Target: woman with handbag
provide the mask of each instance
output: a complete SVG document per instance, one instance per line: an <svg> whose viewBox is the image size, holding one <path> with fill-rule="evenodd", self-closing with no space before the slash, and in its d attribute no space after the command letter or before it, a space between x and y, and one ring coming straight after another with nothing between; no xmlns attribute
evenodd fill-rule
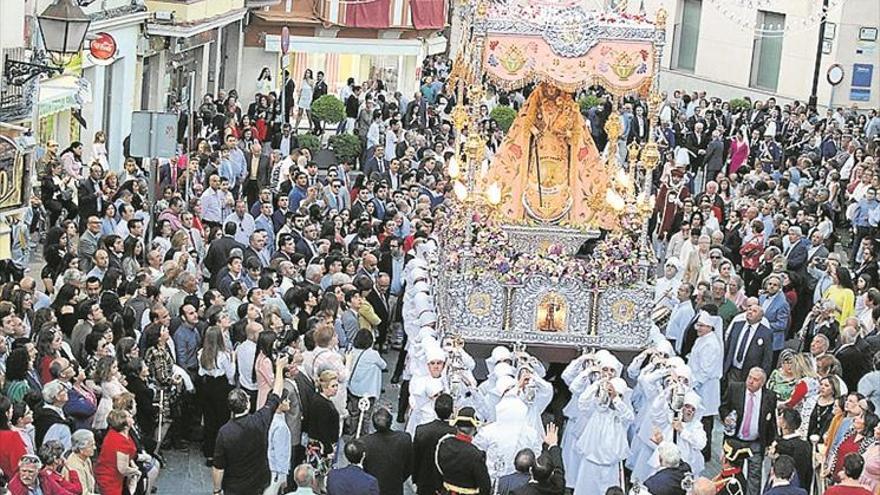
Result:
<svg viewBox="0 0 880 495"><path fill-rule="evenodd" d="M348 399L347 406L349 413L349 427L347 433L356 434L361 413L358 405L361 398L369 397L370 409L363 412L362 434L368 434L371 423L369 419L372 415L372 410L382 390L382 371L387 368L387 363L373 347L374 339L373 335L369 330L361 329L356 334L353 343L353 349L349 358L351 365L348 384Z"/></svg>

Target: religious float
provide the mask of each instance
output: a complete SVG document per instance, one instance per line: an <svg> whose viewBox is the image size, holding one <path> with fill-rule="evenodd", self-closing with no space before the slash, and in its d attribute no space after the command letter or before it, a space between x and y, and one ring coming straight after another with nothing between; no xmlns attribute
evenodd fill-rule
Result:
<svg viewBox="0 0 880 495"><path fill-rule="evenodd" d="M452 113L461 152L451 160L448 172L458 201L441 228L435 283L441 330L471 345L505 343L528 347L550 361L566 360L581 349L598 347L630 352L646 346L651 328L653 255L648 242L647 221L654 207L650 189L650 174L661 158L655 142L629 146L623 155L618 147L623 125L615 112L607 121L608 146L598 150L573 92L599 84L616 100L633 93L648 98L651 122L661 102L656 88L659 63L665 38L666 13L660 9L651 22L645 14L625 14L622 9L590 10L581 2L508 0L504 1L462 1L456 8L463 36L450 79L455 88L457 105ZM486 82L506 91L532 85L531 92L493 157L487 157L483 137L475 131ZM619 164L618 155L628 157Z"/></svg>

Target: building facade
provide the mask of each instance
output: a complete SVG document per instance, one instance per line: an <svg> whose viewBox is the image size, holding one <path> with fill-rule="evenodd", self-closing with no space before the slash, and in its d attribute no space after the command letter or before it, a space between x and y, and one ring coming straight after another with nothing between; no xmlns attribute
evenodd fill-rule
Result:
<svg viewBox="0 0 880 495"><path fill-rule="evenodd" d="M239 87L243 95L253 94L256 89L256 77L264 66L272 72L276 88L280 87L281 68L288 69L298 88L306 69L325 72L329 93L336 94L351 76L358 84L377 77L385 82L389 91L399 91L410 96L418 89L421 64L426 56L446 52L447 40L443 33L448 17L446 0L282 0L278 4L253 11L252 19L245 32L244 51L250 69L243 72ZM286 25L290 34L289 54L282 58L281 31Z"/></svg>
<svg viewBox="0 0 880 495"><path fill-rule="evenodd" d="M726 99L747 96L758 99L774 96L778 99L807 101L811 93L819 36L820 24L814 15L823 3L817 0L766 0L750 3L761 7L739 7L745 3L725 0L644 0L645 10L650 13L661 7L668 11L667 34L668 43L662 60L661 87L666 90L704 90L710 95ZM831 0L828 13L820 66L817 100L818 106L873 108L880 106L880 48L877 33L880 26L880 3L876 0ZM826 78L828 68L837 63L844 69L844 79L833 87ZM757 36L755 26L768 33L764 36Z"/></svg>

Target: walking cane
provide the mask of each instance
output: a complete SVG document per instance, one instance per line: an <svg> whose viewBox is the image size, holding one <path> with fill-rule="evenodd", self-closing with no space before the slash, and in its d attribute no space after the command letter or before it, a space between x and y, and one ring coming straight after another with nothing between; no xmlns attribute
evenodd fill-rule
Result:
<svg viewBox="0 0 880 495"><path fill-rule="evenodd" d="M359 438L361 435L363 423L365 412L370 409L370 402L369 398L365 396L359 399L358 404L359 413L358 424L355 438Z"/></svg>
<svg viewBox="0 0 880 495"><path fill-rule="evenodd" d="M156 434L157 438L157 442L156 447L154 453L157 454L159 453L161 447L162 435L162 430L164 411L164 404L165 406L164 397L164 389L160 388L159 393L159 407L158 426Z"/></svg>

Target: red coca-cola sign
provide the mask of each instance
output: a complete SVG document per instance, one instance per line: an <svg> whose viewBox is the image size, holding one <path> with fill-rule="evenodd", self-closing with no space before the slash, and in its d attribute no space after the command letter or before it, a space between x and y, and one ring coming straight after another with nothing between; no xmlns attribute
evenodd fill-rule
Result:
<svg viewBox="0 0 880 495"><path fill-rule="evenodd" d="M109 33L103 32L99 32L89 45L89 52L94 59L104 61L109 61L116 55L117 49L117 44L114 38Z"/></svg>

